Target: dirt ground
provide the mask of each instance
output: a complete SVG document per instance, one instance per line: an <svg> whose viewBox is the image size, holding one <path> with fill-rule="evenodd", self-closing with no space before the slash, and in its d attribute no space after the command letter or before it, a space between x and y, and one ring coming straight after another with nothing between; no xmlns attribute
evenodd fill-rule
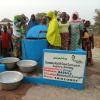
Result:
<svg viewBox="0 0 100 100"><path fill-rule="evenodd" d="M93 51L93 56L94 64L93 66L87 67L86 81L85 85L86 85L84 90L81 91L72 89L59 88L51 86L41 85L26 84L22 84L17 90L11 91L4 91L0 90L0 100L100 100L100 48L96 48L99 47L100 47L100 37L95 37L95 45L96 49L95 47Z"/></svg>

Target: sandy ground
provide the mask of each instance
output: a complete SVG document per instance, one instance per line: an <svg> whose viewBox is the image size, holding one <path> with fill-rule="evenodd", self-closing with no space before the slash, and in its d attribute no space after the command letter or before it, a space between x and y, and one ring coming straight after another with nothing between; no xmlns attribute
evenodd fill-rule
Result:
<svg viewBox="0 0 100 100"><path fill-rule="evenodd" d="M87 71L86 84L85 82L86 86L85 89L81 91L72 89L59 88L50 86L28 84L22 84L17 90L11 91L4 91L0 90L0 100L100 100L100 48L95 48L94 47L93 53L94 65L89 67L87 67ZM100 45L100 41L99 43L97 42L98 45L95 46L98 47ZM98 40L99 41L100 37Z"/></svg>

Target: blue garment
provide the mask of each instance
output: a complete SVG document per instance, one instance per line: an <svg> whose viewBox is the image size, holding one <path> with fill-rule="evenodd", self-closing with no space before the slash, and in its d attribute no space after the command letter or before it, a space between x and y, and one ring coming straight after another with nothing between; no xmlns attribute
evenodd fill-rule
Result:
<svg viewBox="0 0 100 100"><path fill-rule="evenodd" d="M27 30L28 30L33 27L39 24L39 22L30 20L28 24L28 26Z"/></svg>

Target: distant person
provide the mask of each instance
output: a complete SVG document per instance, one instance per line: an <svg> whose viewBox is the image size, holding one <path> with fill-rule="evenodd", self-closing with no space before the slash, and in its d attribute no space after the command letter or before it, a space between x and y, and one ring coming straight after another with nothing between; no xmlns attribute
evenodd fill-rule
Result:
<svg viewBox="0 0 100 100"><path fill-rule="evenodd" d="M2 26L0 24L0 56L2 56L2 42L1 38L2 32Z"/></svg>
<svg viewBox="0 0 100 100"><path fill-rule="evenodd" d="M82 48L82 44L81 40L83 39L81 39L83 31L84 26L83 23L79 17L78 13L76 11L74 14L73 12L72 19L70 22L71 27L70 38L70 50L75 50L81 48Z"/></svg>
<svg viewBox="0 0 100 100"><path fill-rule="evenodd" d="M38 20L37 22L35 16L33 13L31 16L31 18L28 24L27 30L28 30L33 27L39 24Z"/></svg>
<svg viewBox="0 0 100 100"><path fill-rule="evenodd" d="M43 25L47 25L47 18L46 17L42 17L41 20L41 24Z"/></svg>
<svg viewBox="0 0 100 100"><path fill-rule="evenodd" d="M94 42L93 31L90 26L91 22L90 24L90 21L86 21L85 23L85 27L83 36L82 40L83 38L82 44L83 42L83 50L87 51L87 67L89 65L93 65L92 52L93 47L94 49Z"/></svg>
<svg viewBox="0 0 100 100"><path fill-rule="evenodd" d="M10 35L10 50L9 50L12 54L13 50L13 46L12 39L13 29L10 23L8 23L7 26L7 31Z"/></svg>
<svg viewBox="0 0 100 100"><path fill-rule="evenodd" d="M7 31L12 37L13 31L12 27L10 23L7 23Z"/></svg>
<svg viewBox="0 0 100 100"><path fill-rule="evenodd" d="M2 36L1 34L2 44L2 53L4 57L9 56L9 50L10 44L9 46L10 40L10 36L8 32L7 31L7 27L5 25L3 28Z"/></svg>
<svg viewBox="0 0 100 100"><path fill-rule="evenodd" d="M23 14L21 16L22 21L21 19L20 26L20 31L19 31L21 35L22 40L24 38L25 38L26 33L27 29L27 24L26 24L28 20L27 21L27 17Z"/></svg>
<svg viewBox="0 0 100 100"><path fill-rule="evenodd" d="M42 25L47 26L47 17L42 17L40 22L41 24ZM40 30L39 34L43 33L47 33L47 31L41 30Z"/></svg>
<svg viewBox="0 0 100 100"><path fill-rule="evenodd" d="M59 23L61 36L61 49L66 50L70 49L69 48L69 33L70 29L69 16L66 12L62 12L61 15L61 21Z"/></svg>
<svg viewBox="0 0 100 100"><path fill-rule="evenodd" d="M48 41L49 45L49 48L54 49L60 49L61 47L61 38L60 33L59 24L55 15L53 11L49 11L51 12L48 12L47 17L49 21L48 29L46 37Z"/></svg>

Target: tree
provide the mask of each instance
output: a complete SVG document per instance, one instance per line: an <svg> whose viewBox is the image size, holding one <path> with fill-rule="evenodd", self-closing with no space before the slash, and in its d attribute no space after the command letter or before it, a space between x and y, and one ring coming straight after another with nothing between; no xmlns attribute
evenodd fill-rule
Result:
<svg viewBox="0 0 100 100"><path fill-rule="evenodd" d="M94 19L95 21L94 25L94 29L98 35L99 33L100 35L100 9L96 9L96 11L95 9L96 15Z"/></svg>

